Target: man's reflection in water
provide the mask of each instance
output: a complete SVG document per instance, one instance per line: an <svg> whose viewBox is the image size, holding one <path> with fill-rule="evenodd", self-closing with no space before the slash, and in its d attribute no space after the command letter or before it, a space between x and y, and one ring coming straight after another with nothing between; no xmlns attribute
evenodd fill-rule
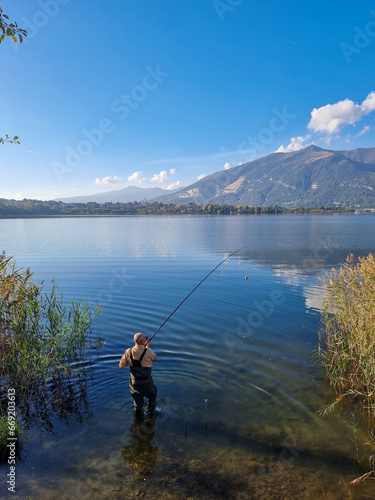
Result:
<svg viewBox="0 0 375 500"><path fill-rule="evenodd" d="M134 472L137 474L138 480L146 480L151 471L155 468L159 449L158 447L153 447L151 443L155 434L155 422L157 417L156 413L145 419L136 415L131 428L131 437L129 440L129 445L122 448L121 452L124 463Z"/></svg>

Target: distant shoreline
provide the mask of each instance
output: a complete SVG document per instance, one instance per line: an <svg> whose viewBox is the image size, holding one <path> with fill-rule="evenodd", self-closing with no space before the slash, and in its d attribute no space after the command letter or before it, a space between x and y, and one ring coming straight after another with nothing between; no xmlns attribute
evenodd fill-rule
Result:
<svg viewBox="0 0 375 500"><path fill-rule="evenodd" d="M366 213L375 213L375 208L370 207L362 208L351 208L338 205L324 205L312 207L282 207L277 205L267 206L261 206L221 204L215 204L211 203L206 205L194 203L182 204L165 204L156 202L98 203L94 202L86 203L67 203L52 201L28 200L12 200L0 199L0 219L31 218L82 217L119 217L147 215L161 216L170 215L193 215L197 216L208 215L250 215L311 214Z"/></svg>
<svg viewBox="0 0 375 500"><path fill-rule="evenodd" d="M248 216L276 216L285 215L292 216L333 215L375 215L375 211L371 212L367 211L359 211L349 210L347 211L342 211L338 212L332 211L325 211L327 212L320 211L305 213L297 212L271 213L249 214L244 213L236 214L220 214L180 213L152 213L144 214L146 213L134 214L55 214L47 215L27 214L11 215L13 214L5 215L0 215L0 220L25 219L44 219L67 218L101 218L136 217L148 217L152 216L157 217L163 217L170 216L177 217L181 216L198 217L220 217L225 216L229 217Z"/></svg>

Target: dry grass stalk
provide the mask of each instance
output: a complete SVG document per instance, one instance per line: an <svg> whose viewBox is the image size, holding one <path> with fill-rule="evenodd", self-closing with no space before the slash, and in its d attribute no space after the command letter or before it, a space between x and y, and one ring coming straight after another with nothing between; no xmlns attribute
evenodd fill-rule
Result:
<svg viewBox="0 0 375 500"><path fill-rule="evenodd" d="M369 476L374 475L374 471L373 470L363 475L348 483L349 486L354 486L359 484L367 479L375 479L375 477L371 477Z"/></svg>

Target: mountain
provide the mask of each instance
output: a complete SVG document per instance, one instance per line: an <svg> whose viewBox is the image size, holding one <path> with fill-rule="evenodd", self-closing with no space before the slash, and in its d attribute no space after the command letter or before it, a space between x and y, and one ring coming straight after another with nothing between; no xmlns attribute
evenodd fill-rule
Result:
<svg viewBox="0 0 375 500"><path fill-rule="evenodd" d="M156 187L150 188L141 188L134 186L130 186L119 190L114 190L96 194L63 198L59 198L55 201L62 201L68 203L80 203L95 202L100 203L111 202L115 203L117 202L124 203L137 201L138 202L142 202L145 198L149 201L150 199L158 197L167 193L169 194L174 192L177 190L171 191Z"/></svg>
<svg viewBox="0 0 375 500"><path fill-rule="evenodd" d="M192 202L207 204L215 203L237 205L299 207L332 206L336 204L347 207L375 208L375 148L359 149L344 151L332 151L312 145L298 151L287 153L274 153L244 164L214 173L189 186L155 199L162 203L185 204Z"/></svg>
<svg viewBox="0 0 375 500"><path fill-rule="evenodd" d="M375 148L358 148L358 149L343 151L338 152L340 153L344 156L355 161L364 163L375 164Z"/></svg>

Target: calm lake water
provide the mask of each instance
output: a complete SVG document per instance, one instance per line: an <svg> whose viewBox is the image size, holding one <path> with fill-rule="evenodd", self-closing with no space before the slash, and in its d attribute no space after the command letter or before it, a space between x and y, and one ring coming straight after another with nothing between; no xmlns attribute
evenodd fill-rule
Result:
<svg viewBox="0 0 375 500"><path fill-rule="evenodd" d="M64 296L104 306L98 332L108 342L89 363L84 397L61 415L53 414L48 426L35 424L29 431L16 472L16 494L6 491L6 469L2 469L1 497L44 499L108 498L187 499L318 499L375 498L374 480L354 491L345 484L364 472L356 466L357 449L353 439L353 422L342 416L321 417L316 411L330 401L319 389L322 373L312 359L316 349L323 290L318 276L343 262L350 251L360 257L375 250L375 216L368 215L278 216L156 217L112 217L0 220L0 249L15 257L19 267L31 267L37 281L48 283L54 278ZM223 264L199 287L155 337L152 347L159 357L152 371L159 394L159 417L139 423L133 420L132 400L128 390L128 369L118 369L119 360L138 330L150 336L179 303L212 268L239 247L241 251Z"/></svg>

